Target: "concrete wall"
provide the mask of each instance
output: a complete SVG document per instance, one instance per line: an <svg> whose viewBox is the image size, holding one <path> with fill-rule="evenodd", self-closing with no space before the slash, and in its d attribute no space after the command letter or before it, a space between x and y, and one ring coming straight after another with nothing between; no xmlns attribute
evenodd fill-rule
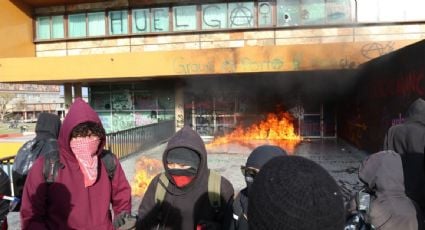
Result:
<svg viewBox="0 0 425 230"><path fill-rule="evenodd" d="M383 146L385 134L390 126L402 123L405 116L405 113L412 102L420 97L425 98L425 40L424 40L373 60L361 66L358 76L358 81L355 89L345 102L340 104L338 115L339 122L338 125L339 129L338 132L340 136L354 144L358 147L372 153L381 150Z"/></svg>

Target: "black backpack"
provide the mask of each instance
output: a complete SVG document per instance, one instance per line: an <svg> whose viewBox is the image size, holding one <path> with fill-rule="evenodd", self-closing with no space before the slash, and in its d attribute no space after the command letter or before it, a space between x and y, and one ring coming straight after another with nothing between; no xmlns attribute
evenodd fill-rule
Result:
<svg viewBox="0 0 425 230"><path fill-rule="evenodd" d="M27 141L18 151L13 163L12 172L13 184L14 192L14 196L20 198L22 197L23 188L29 171L35 161L41 154L45 155L53 152L57 152L58 150L57 140L52 138L50 139L42 139L38 140L34 138L34 139ZM19 210L19 206L15 209Z"/></svg>
<svg viewBox="0 0 425 230"><path fill-rule="evenodd" d="M44 159L43 174L45 179L48 184L54 183L57 176L57 175L59 168L63 167L59 159L59 155L58 151L53 151L46 155ZM104 149L101 154L100 158L104 165L108 174L109 179L112 180L116 169L116 165L115 158L113 154L110 150L106 150Z"/></svg>

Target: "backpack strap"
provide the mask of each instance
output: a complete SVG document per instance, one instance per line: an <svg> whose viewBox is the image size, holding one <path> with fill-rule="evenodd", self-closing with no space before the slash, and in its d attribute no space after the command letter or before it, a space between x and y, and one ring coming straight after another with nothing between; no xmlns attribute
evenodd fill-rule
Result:
<svg viewBox="0 0 425 230"><path fill-rule="evenodd" d="M169 181L165 174L166 173L161 173L159 177L159 180L156 187L155 196L155 201L157 204L161 204L164 201L166 193L166 188L168 187Z"/></svg>
<svg viewBox="0 0 425 230"><path fill-rule="evenodd" d="M109 179L112 180L114 176L116 169L117 164L116 164L114 155L113 154L110 150L106 150L104 149L100 157L105 167L108 174Z"/></svg>
<svg viewBox="0 0 425 230"><path fill-rule="evenodd" d="M210 170L208 181L208 195L211 207L218 213L221 206L221 198L220 194L221 188L221 176L216 172L212 170ZM155 195L155 200L157 204L161 204L164 201L166 193L166 188L168 187L169 181L165 174L166 173L161 173L159 177L159 180L156 186Z"/></svg>
<svg viewBox="0 0 425 230"><path fill-rule="evenodd" d="M59 169L62 165L59 159L59 155L58 151L49 151L45 156L43 168L43 173L45 180L48 184L54 183ZM101 155L100 157L105 167L108 174L109 179L112 180L114 176L116 169L116 165L115 158L112 152L108 150L103 150Z"/></svg>
<svg viewBox="0 0 425 230"><path fill-rule="evenodd" d="M212 207L214 208L216 212L219 212L219 210L221 206L221 199L220 195L221 187L221 177L218 173L213 170L210 170L209 172L208 185L208 195L211 206Z"/></svg>
<svg viewBox="0 0 425 230"><path fill-rule="evenodd" d="M55 182L56 176L57 178L57 173L60 167L62 167L62 165L59 160L59 155L58 151L52 151L45 155L43 169L43 173L46 183L50 184Z"/></svg>

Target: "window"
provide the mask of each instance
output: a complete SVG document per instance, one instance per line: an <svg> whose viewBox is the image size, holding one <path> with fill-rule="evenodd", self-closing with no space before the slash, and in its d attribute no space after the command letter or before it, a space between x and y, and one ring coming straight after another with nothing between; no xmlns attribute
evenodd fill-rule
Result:
<svg viewBox="0 0 425 230"><path fill-rule="evenodd" d="M68 35L70 38L85 37L86 35L86 14L82 13L84 14L70 14L68 17Z"/></svg>
<svg viewBox="0 0 425 230"><path fill-rule="evenodd" d="M53 39L64 38L64 34L63 17L62 15L58 16L47 16L37 17L36 22L36 28L37 30L36 39L40 40L47 39Z"/></svg>
<svg viewBox="0 0 425 230"><path fill-rule="evenodd" d="M119 11L110 11L109 14L109 31L110 35L114 35L127 34L128 32L128 13L126 10L123 10Z"/></svg>
<svg viewBox="0 0 425 230"><path fill-rule="evenodd" d="M223 3L219 4L208 4L202 5L202 28L203 30L214 29L223 29L227 28L227 5L226 3Z"/></svg>
<svg viewBox="0 0 425 230"><path fill-rule="evenodd" d="M88 30L89 36L100 36L105 35L105 16L104 12L94 12L92 13L88 13Z"/></svg>
<svg viewBox="0 0 425 230"><path fill-rule="evenodd" d="M152 19L151 27L151 31L154 32L168 32L169 30L169 12L168 8L154 8L152 9L151 10L151 21Z"/></svg>
<svg viewBox="0 0 425 230"><path fill-rule="evenodd" d="M325 24L325 5L324 0L304 0L302 1L301 10L301 18L304 25L316 25Z"/></svg>
<svg viewBox="0 0 425 230"><path fill-rule="evenodd" d="M132 33L146 33L151 31L150 28L150 14L149 9L136 9L132 11Z"/></svg>
<svg viewBox="0 0 425 230"><path fill-rule="evenodd" d="M344 23L351 22L351 12L350 1L348 0L326 0L326 20L327 24L338 23Z"/></svg>
<svg viewBox="0 0 425 230"><path fill-rule="evenodd" d="M273 26L273 7L272 2L268 1L260 1L258 4L258 23L259 27L269 26Z"/></svg>
<svg viewBox="0 0 425 230"><path fill-rule="evenodd" d="M299 0L277 0L277 25L280 26L296 26L300 25L301 18L300 13L300 9L301 5Z"/></svg>
<svg viewBox="0 0 425 230"><path fill-rule="evenodd" d="M196 30L197 28L197 12L196 5L192 5L188 6L179 6L173 7L173 30L176 31L185 31Z"/></svg>
<svg viewBox="0 0 425 230"><path fill-rule="evenodd" d="M229 28L244 28L253 27L254 25L254 3L252 2L241 2L239 3L229 3L228 6L229 10L228 12Z"/></svg>

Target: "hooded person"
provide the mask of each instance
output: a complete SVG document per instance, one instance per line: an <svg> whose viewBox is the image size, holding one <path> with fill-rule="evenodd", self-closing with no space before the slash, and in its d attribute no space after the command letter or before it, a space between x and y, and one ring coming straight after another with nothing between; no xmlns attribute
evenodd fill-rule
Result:
<svg viewBox="0 0 425 230"><path fill-rule="evenodd" d="M263 145L254 149L248 157L245 165L241 166L241 170L246 182L247 186L239 192L234 201L233 206L233 220L230 229L248 229L248 221L247 217L248 209L248 194L251 188L255 178L261 169L267 162L275 157L287 155L286 151L277 146L269 145Z"/></svg>
<svg viewBox="0 0 425 230"><path fill-rule="evenodd" d="M344 229L345 215L343 197L339 187L330 174L322 167L318 164L308 159L298 156L280 156L274 158L266 163L261 169L255 179L249 194L248 224L250 230L282 229L287 230L340 230Z"/></svg>
<svg viewBox="0 0 425 230"><path fill-rule="evenodd" d="M406 114L406 118L404 122L400 124L390 127L385 137L384 146L384 150L392 150L400 154L413 153L419 153L423 154L424 149L425 145L425 100L419 98L410 105Z"/></svg>
<svg viewBox="0 0 425 230"><path fill-rule="evenodd" d="M5 172L1 166L0 168L0 196L11 196L11 192L10 179L8 175ZM0 230L7 230L8 226L7 221L7 215L9 211L9 201L5 199L0 198Z"/></svg>
<svg viewBox="0 0 425 230"><path fill-rule="evenodd" d="M37 149L40 155L46 154L51 151L57 151L58 148L57 143L57 138L58 138L61 125L61 121L58 115L49 113L43 113L45 112L39 114L36 124L35 130L36 136L34 139L34 146L31 146L31 148ZM16 197L21 198L23 190L27 175L24 171L28 171L31 166L32 162L28 162L30 156L20 155L19 153L21 149L18 152L18 153L13 166L14 170L12 172L13 176L13 180L14 192ZM14 210L19 210L20 206L19 204ZM33 160L39 156L34 156ZM24 144L22 148L23 148L27 145Z"/></svg>
<svg viewBox="0 0 425 230"><path fill-rule="evenodd" d="M165 171L154 178L149 185L147 190L139 207L137 229L162 229L185 230L227 229L231 219L232 211L231 211L234 192L233 187L229 181L209 169L207 165L207 154L204 143L198 134L189 127L185 126L174 135L169 141L163 155L163 163ZM212 179L211 175L218 175L218 186L216 186L219 190L214 192L219 199L220 206L214 208L211 204L210 191L209 186ZM164 193L161 198L159 190Z"/></svg>
<svg viewBox="0 0 425 230"><path fill-rule="evenodd" d="M60 164L53 183L47 183L44 172L46 161L44 155L38 158L29 172L24 189L20 214L22 229L89 229L110 230L114 229L110 207L112 207L115 222L125 214L130 213L131 207L131 190L118 159L113 155L116 167L113 177L109 177L104 163L99 157L103 150L106 140L105 132L97 113L85 102L81 98L77 98L71 106L68 113L63 122L58 139L59 149L58 155Z"/></svg>
<svg viewBox="0 0 425 230"><path fill-rule="evenodd" d="M368 215L367 216L368 221L377 229L384 230L397 230L401 229L408 230L416 230L423 229L423 219L417 205L406 195L405 190L402 159L400 155L393 151L382 151L371 155L362 162L359 171L359 178L367 187L371 193L371 201Z"/></svg>

